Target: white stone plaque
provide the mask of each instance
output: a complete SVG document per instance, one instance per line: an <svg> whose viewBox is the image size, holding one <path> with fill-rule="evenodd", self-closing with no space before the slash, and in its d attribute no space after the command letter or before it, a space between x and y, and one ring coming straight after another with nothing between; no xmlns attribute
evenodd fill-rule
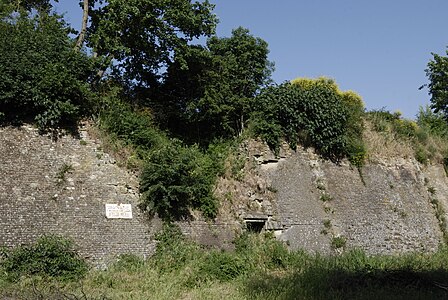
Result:
<svg viewBox="0 0 448 300"><path fill-rule="evenodd" d="M131 204L105 204L106 214L106 218L111 219L132 219L132 208Z"/></svg>

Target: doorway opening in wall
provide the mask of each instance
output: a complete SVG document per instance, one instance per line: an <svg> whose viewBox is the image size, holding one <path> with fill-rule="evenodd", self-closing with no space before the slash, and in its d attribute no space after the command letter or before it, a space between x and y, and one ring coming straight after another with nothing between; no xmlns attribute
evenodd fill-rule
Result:
<svg viewBox="0 0 448 300"><path fill-rule="evenodd" d="M266 219L246 219L245 222L246 228L248 232L259 233L261 233L265 227L266 221Z"/></svg>

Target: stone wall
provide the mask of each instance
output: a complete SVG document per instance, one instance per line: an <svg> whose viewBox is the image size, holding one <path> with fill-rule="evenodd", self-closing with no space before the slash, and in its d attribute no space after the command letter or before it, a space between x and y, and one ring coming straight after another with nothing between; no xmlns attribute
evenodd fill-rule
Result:
<svg viewBox="0 0 448 300"><path fill-rule="evenodd" d="M266 146L259 143L252 143L248 150L258 163L258 167L277 192L275 201L278 209L273 217L281 220L282 230L277 231L277 236L288 243L293 248L302 248L323 253L329 253L337 249L331 244L335 238L342 239L345 249L360 248L371 254L390 254L414 251L435 251L443 241L441 226L431 202L435 198L447 212L448 204L448 181L442 165L423 166L412 159L384 160L367 164L360 173L346 162L337 164L321 159L311 151L298 148L296 152L289 150L285 144L279 158L275 158Z"/></svg>
<svg viewBox="0 0 448 300"><path fill-rule="evenodd" d="M136 176L117 166L113 158L103 152L100 143L89 136L85 128L81 128L79 138L64 135L54 142L49 136L39 135L35 128L28 126L17 128L0 128L0 229L0 246L13 246L30 243L43 234L55 234L71 237L79 246L81 255L98 264L103 264L116 255L127 253L133 253L144 257L150 255L154 249L153 233L160 226L156 220L151 223L138 211L138 181ZM105 203L120 204L131 204L133 209L133 219L107 219L105 215Z"/></svg>
<svg viewBox="0 0 448 300"><path fill-rule="evenodd" d="M441 225L435 214L434 200L448 212L448 180L442 165L423 166L411 159L384 160L367 164L360 173L346 162L336 164L323 160L311 151L299 148L295 152L283 147L279 158L274 156L264 144L254 141L248 141L241 146L240 157L246 160L243 175L237 179L227 176L218 180L216 192L221 199L221 207L218 219L213 223L207 222L193 212L192 221L179 223L184 234L205 245L230 249L235 236L245 225L264 224L264 230L270 230L294 249L302 248L311 251L328 253L358 247L371 254L390 254L411 251L434 251L443 241ZM154 235L161 227L160 220L143 215L138 208L138 179L136 175L118 166L112 157L103 151L100 142L89 135L86 127L81 128L79 138L64 135L55 141L48 136L39 135L33 127L23 126L19 128L0 128L0 246L10 247L33 242L41 235L51 233L70 237L78 244L82 255L100 266L120 254L132 253L145 257L153 253L155 246ZM105 213L105 203L132 205L133 219L107 219ZM336 238L345 243L339 250L332 246Z"/></svg>

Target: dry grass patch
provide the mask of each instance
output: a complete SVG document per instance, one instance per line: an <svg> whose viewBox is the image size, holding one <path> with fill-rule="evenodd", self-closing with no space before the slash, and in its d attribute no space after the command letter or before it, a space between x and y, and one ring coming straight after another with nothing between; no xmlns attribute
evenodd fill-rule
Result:
<svg viewBox="0 0 448 300"><path fill-rule="evenodd" d="M391 132L379 132L374 130L371 121L365 121L365 129L363 135L368 154L370 160L374 161L380 158L410 158L414 157L414 151L411 140L398 138Z"/></svg>

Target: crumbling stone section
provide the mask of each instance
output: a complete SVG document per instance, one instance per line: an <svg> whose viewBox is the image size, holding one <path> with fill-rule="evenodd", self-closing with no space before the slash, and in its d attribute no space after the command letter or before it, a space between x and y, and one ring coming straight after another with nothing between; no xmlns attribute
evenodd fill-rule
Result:
<svg viewBox="0 0 448 300"><path fill-rule="evenodd" d="M275 201L275 189L272 187L270 179L266 177L260 167L261 161L258 161L255 155L259 152L253 150L254 145L258 145L260 143L248 140L241 144L237 155L245 161L244 165L241 170L238 170L238 176L233 175L228 172L222 177L218 178L215 190L215 195L220 201L220 207L216 224L222 224L222 228L228 233L223 233L224 236L234 236L246 229L253 230L254 224L268 230L278 230L282 228L278 212L278 207ZM232 169L231 165L226 169Z"/></svg>
<svg viewBox="0 0 448 300"><path fill-rule="evenodd" d="M118 167L112 157L102 151L100 143L89 136L85 127L80 129L80 138L76 139L71 136L62 136L56 142L48 136L39 135L36 129L30 126L23 126L19 128L0 128L0 229L0 245L9 247L31 243L44 234L57 234L72 238L79 247L80 254L99 265L120 254L133 253L143 257L150 255L154 249L153 234L160 226L156 220L151 222L137 209L138 199L138 180L136 176ZM131 204L133 209L133 219L107 219L105 213L105 203L120 204Z"/></svg>
<svg viewBox="0 0 448 300"><path fill-rule="evenodd" d="M274 156L265 145L255 142L252 146L252 155L259 163L260 170L277 192L275 202L278 208L276 218L281 220L283 230L277 232L278 238L285 241L294 249L301 248L312 252L329 253L343 249L333 249L332 240L338 237L344 240L344 249L360 248L371 254L393 254L414 251L435 251L443 241L442 231L430 200L436 196L446 210L448 206L448 181L442 166L431 166L425 167L412 159L385 160L367 164L360 172L345 161L336 164L320 158L309 149L299 148L292 152L285 144L281 149L279 158Z"/></svg>
<svg viewBox="0 0 448 300"><path fill-rule="evenodd" d="M252 146L252 152L259 163L261 171L269 180L272 187L276 192L276 198L274 201L278 208L276 218L280 219L281 229L276 231L276 235L280 240L284 241L293 249L303 249L314 252L325 253L330 253L330 242L329 235L321 234L326 216L324 207L320 200L320 194L315 185L316 180L321 176L318 169L314 169L315 163L316 155L311 152L304 151L295 153L289 150L288 145L284 144L281 149L280 156L276 158L266 145L254 143Z"/></svg>

